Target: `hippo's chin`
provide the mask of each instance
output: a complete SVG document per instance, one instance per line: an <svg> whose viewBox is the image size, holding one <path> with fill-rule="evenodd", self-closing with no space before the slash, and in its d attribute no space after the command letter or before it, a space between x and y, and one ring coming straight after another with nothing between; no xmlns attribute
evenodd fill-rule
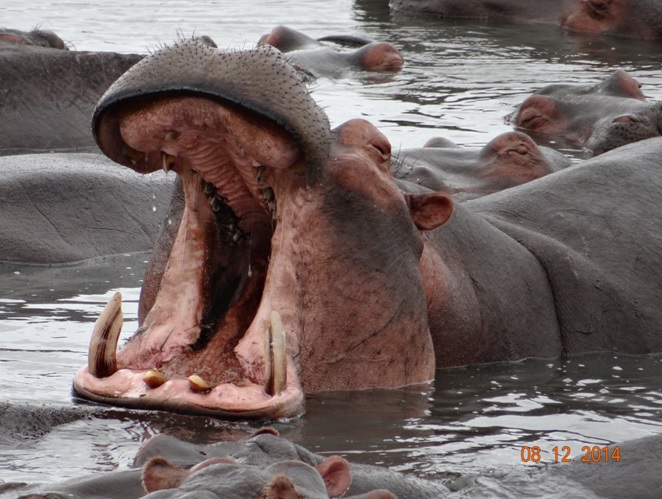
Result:
<svg viewBox="0 0 662 499"><path fill-rule="evenodd" d="M98 378L90 373L87 366L80 369L74 377L74 389L80 396L99 403L134 408L164 410L189 414L198 414L224 418L259 419L274 419L294 417L303 413L304 403L304 396L290 365L288 368L289 378L295 380L289 383L284 390L273 396L267 394L264 387L249 383L240 386L232 383L223 383L201 392L194 391L189 380L182 378L169 380L159 387L151 388L144 382L148 371L142 370L121 369L107 378Z"/></svg>

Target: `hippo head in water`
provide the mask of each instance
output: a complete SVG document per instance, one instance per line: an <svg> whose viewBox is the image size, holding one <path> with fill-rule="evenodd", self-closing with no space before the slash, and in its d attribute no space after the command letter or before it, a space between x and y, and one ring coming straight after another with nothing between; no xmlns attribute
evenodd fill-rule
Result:
<svg viewBox="0 0 662 499"><path fill-rule="evenodd" d="M32 45L63 50L69 50L66 44L58 35L51 31L47 30L35 29L29 32L26 32L14 29L0 28L0 41L14 44L25 45Z"/></svg>
<svg viewBox="0 0 662 499"><path fill-rule="evenodd" d="M176 173L182 185L178 214L165 221L172 237L155 248L141 295L140 327L133 337L116 353L121 317L119 296L113 299L97 322L90 347L89 363L74 378L74 390L84 398L121 405L246 418L288 417L303 414L304 393L400 386L431 381L435 370L434 350L427 320L426 300L418 265L424 245L419 228L434 228L450 218L453 201L444 193L402 194L390 174L390 143L370 123L355 119L331 131L326 116L314 102L297 74L278 51L265 45L249 51L225 53L196 40L177 43L148 57L124 74L100 100L92 122L99 148L114 161L145 174L162 168Z"/></svg>
<svg viewBox="0 0 662 499"><path fill-rule="evenodd" d="M578 31L608 34L653 40L662 38L662 4L657 0L581 0L568 5L561 21L561 26Z"/></svg>

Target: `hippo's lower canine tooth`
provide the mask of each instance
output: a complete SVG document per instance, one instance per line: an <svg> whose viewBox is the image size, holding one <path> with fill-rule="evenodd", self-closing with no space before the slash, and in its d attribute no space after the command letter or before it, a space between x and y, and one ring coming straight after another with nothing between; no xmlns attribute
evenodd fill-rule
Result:
<svg viewBox="0 0 662 499"><path fill-rule="evenodd" d="M88 372L98 378L102 378L110 376L117 371L116 353L117 345L123 323L123 316L121 308L121 293L116 292L106 305L95 324L89 347L88 356Z"/></svg>
<svg viewBox="0 0 662 499"><path fill-rule="evenodd" d="M287 366L286 357L286 338L281 318L278 312L272 310L270 318L271 324L266 333L265 354L265 390L269 395L273 396L281 392L286 388L287 378L286 370Z"/></svg>

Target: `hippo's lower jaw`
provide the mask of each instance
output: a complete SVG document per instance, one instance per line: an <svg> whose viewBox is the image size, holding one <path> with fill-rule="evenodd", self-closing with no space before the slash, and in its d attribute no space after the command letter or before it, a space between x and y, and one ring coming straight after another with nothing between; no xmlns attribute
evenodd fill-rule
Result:
<svg viewBox="0 0 662 499"><path fill-rule="evenodd" d="M291 360L287 358L285 333L278 312L272 312L271 323L265 334L265 361L264 384L260 385L251 382L210 384L198 375L170 378L157 369L117 369L116 347L122 327L121 295L117 292L107 305L95 326L90 345L88 365L80 369L74 378L74 390L83 397L97 402L131 407L150 408L180 412L202 414L226 418L239 417L243 419L268 417L272 419L297 416L304 411L304 396Z"/></svg>
<svg viewBox="0 0 662 499"><path fill-rule="evenodd" d="M293 331L297 322L286 302L268 285L288 277L288 269L269 264L277 216L274 183L305 186L305 171L292 167L299 162L299 149L286 132L242 110L194 97L181 97L162 100L138 109L129 109L119 121L124 141L135 151L160 151L163 169L176 171L182 181L185 203L177 235L169 252L156 297L139 331L119 352L115 352L121 326L119 297L112 299L97 323L90 347L88 366L81 369L74 378L74 390L87 399L118 405L247 418L276 418L297 416L303 412L303 392L293 360L297 355L299 331ZM285 170L288 181L273 173ZM280 315L284 315L288 327L282 328Z"/></svg>

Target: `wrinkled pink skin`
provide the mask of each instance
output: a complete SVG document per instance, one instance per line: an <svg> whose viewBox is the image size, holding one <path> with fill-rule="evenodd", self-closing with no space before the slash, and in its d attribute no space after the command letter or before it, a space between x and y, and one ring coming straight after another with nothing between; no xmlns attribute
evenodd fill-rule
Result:
<svg viewBox="0 0 662 499"><path fill-rule="evenodd" d="M361 47L351 52L337 50L331 46L314 39L302 33L285 26L279 26L260 38L259 43L272 45L287 54L287 58L291 63L304 69L315 76L340 76L344 70L361 70L377 72L394 71L401 69L404 63L404 59L400 52L391 44L386 42L372 42L368 40L360 40Z"/></svg>
<svg viewBox="0 0 662 499"><path fill-rule="evenodd" d="M511 118L513 125L521 129L539 135L557 138L576 146L584 146L594 133L597 125L606 119L617 120L621 117L647 109L651 106L645 99L638 82L624 71L618 70L601 83L591 86L551 85L542 89L526 99L515 112Z"/></svg>

